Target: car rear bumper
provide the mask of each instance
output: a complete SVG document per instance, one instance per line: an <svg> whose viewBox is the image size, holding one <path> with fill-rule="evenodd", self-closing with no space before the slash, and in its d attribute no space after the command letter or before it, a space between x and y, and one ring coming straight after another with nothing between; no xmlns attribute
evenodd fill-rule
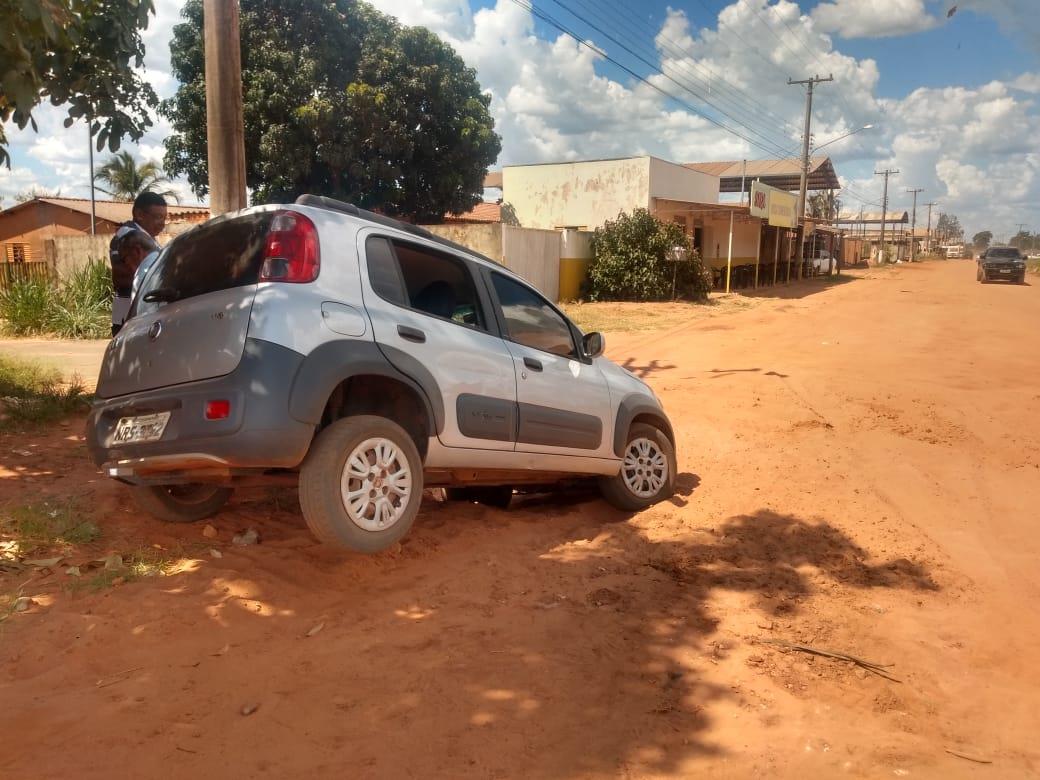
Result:
<svg viewBox="0 0 1040 780"><path fill-rule="evenodd" d="M87 422L87 444L93 459L108 475L131 482L157 481L165 476L181 478L186 474L209 478L243 469L295 468L304 459L314 433L314 425L294 420L289 413L289 398L293 380L304 358L297 352L266 341L248 338L239 366L224 376L96 401ZM112 440L120 418L157 413L170 412L170 418L159 441L119 445ZM205 403L214 400L230 401L230 415L222 420L206 420Z"/></svg>

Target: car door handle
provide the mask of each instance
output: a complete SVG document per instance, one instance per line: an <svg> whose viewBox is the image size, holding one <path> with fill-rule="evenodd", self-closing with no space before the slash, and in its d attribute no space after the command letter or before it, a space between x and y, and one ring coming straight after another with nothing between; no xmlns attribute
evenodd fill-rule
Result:
<svg viewBox="0 0 1040 780"><path fill-rule="evenodd" d="M421 330L403 325L398 325L397 330L401 338L417 343L425 343L426 339L425 333Z"/></svg>
<svg viewBox="0 0 1040 780"><path fill-rule="evenodd" d="M542 363L538 360L530 357L524 357L523 362L526 367L534 371L542 371L543 369Z"/></svg>

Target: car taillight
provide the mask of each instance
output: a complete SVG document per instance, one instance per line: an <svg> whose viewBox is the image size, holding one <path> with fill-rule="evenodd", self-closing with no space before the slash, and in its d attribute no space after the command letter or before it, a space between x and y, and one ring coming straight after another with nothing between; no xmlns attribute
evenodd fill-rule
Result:
<svg viewBox="0 0 1040 780"><path fill-rule="evenodd" d="M317 278L320 267L320 255L317 231L312 221L301 213L281 210L275 214L267 234L259 281L298 283L312 282Z"/></svg>
<svg viewBox="0 0 1040 780"><path fill-rule="evenodd" d="M230 415L231 405L229 400L219 399L221 400L211 400L206 402L204 412L206 420L218 420L227 419Z"/></svg>

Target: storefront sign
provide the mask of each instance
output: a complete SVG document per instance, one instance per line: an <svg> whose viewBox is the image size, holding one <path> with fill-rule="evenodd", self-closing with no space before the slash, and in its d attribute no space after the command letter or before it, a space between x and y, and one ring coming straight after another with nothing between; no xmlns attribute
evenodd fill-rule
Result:
<svg viewBox="0 0 1040 780"><path fill-rule="evenodd" d="M796 211L797 205L797 196L789 192L754 181L751 188L750 215L768 219L768 224L779 227L792 228L797 227Z"/></svg>

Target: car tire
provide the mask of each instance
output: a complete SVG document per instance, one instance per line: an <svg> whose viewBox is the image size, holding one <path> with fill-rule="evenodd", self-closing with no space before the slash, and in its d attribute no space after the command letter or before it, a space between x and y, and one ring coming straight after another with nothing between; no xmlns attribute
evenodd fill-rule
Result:
<svg viewBox="0 0 1040 780"><path fill-rule="evenodd" d="M234 492L232 488L198 483L183 485L134 486L132 494L139 507L147 513L160 520L173 523L186 523L195 522L213 516L226 504Z"/></svg>
<svg viewBox="0 0 1040 780"><path fill-rule="evenodd" d="M651 425L636 423L630 427L623 452L621 469L616 476L599 478L599 486L603 497L613 506L626 511L636 511L644 509L673 495L676 476L676 459L673 445L663 431Z"/></svg>
<svg viewBox="0 0 1040 780"><path fill-rule="evenodd" d="M385 549L404 537L410 529L419 510L423 487L423 463L415 443L404 429L391 420L379 416L360 415L338 419L318 434L301 468L299 488L300 505L309 529L318 540L327 544L364 553L374 553Z"/></svg>
<svg viewBox="0 0 1040 780"><path fill-rule="evenodd" d="M504 486L484 486L454 487L445 489L445 495L448 501L459 501L472 502L503 510L508 509L513 495L513 488L509 485Z"/></svg>

